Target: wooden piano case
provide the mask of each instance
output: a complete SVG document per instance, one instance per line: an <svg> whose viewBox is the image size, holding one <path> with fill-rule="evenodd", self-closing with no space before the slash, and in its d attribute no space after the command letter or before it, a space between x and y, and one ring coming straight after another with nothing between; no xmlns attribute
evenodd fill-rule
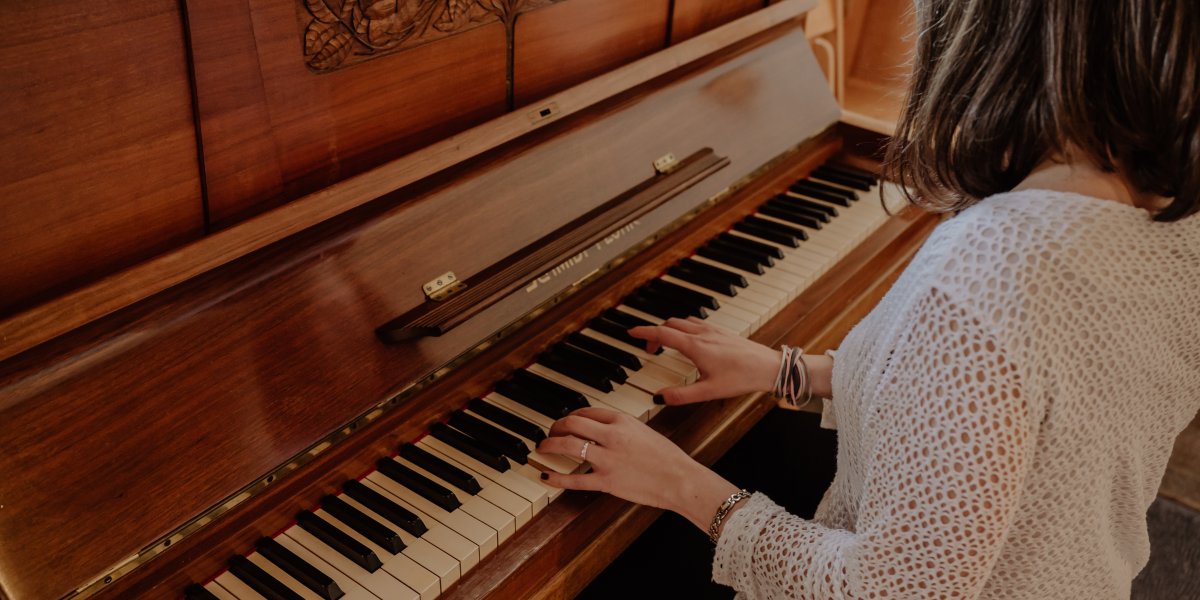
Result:
<svg viewBox="0 0 1200 600"><path fill-rule="evenodd" d="M0 596L12 598L101 597L177 597L186 584L214 576L228 560L370 466L600 312L833 155L869 167L874 159L854 155L879 137L834 125L840 113L808 48L803 16L810 2L749 3L536 1L503 3L435 3L420 36L395 35L397 21L416 17L357 2L260 0L250 3L133 3L108 43L148 23L166 27L142 42L165 62L148 61L148 95L127 91L120 108L134 112L167 90L183 110L145 147L155 182L194 214L181 234L125 223L149 242L114 259L70 249L86 268L52 274L42 284L10 276L0 333ZM442 336L389 347L374 337L373 329L423 302L421 284L447 271L476 274L588 211L656 177L654 162L668 153L683 158L707 148L729 163L689 185L583 261L489 307ZM569 493L443 594L450 597L569 597L585 586L658 512L595 494ZM830 348L881 295L935 221L905 209L752 336L760 341ZM664 411L651 423L695 456L712 463L772 405L756 396ZM14 249L4 273L38 271L25 207L6 203L0 230ZM112 193L142 201L135 167L118 161ZM107 149L129 147L124 123L100 115L87 126L105 125ZM36 132L30 123L22 135L6 136L3 151L10 160ZM68 178L72 210L86 202L88 187ZM104 229L89 221L84 247L104 247ZM182 174L169 179L156 174L178 154ZM22 179L2 182L9 193L27 189ZM44 178L62 174L43 161Z"/></svg>

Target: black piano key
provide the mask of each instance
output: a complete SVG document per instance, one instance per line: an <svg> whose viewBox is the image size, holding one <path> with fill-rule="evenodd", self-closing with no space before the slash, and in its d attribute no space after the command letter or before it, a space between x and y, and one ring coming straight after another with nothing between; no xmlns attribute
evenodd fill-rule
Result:
<svg viewBox="0 0 1200 600"><path fill-rule="evenodd" d="M646 341L631 336L628 332L629 327L602 317L598 317L589 322L588 327L594 330L631 346L644 350L646 349ZM661 354L663 350L661 347L656 350L655 354Z"/></svg>
<svg viewBox="0 0 1200 600"><path fill-rule="evenodd" d="M307 588L327 600L336 600L345 595L336 582L326 574L296 555L273 539L265 537L256 542L256 548L261 555Z"/></svg>
<svg viewBox="0 0 1200 600"><path fill-rule="evenodd" d="M579 364L551 351L547 351L537 357L536 362L548 368L603 392L610 392L614 389L612 383L608 378L597 372Z"/></svg>
<svg viewBox="0 0 1200 600"><path fill-rule="evenodd" d="M585 395L577 391L524 369L517 369L512 373L512 378L520 383L528 385L542 393L548 394L550 398L564 405L569 407L573 410L591 406Z"/></svg>
<svg viewBox="0 0 1200 600"><path fill-rule="evenodd" d="M449 422L451 426L502 453L519 464L527 464L530 449L521 439L486 422L461 411L457 411L451 415Z"/></svg>
<svg viewBox="0 0 1200 600"><path fill-rule="evenodd" d="M725 232L719 234L718 238L725 242L733 244L746 249L765 254L776 259L783 259L787 257L784 252L776 246L750 240L745 237Z"/></svg>
<svg viewBox="0 0 1200 600"><path fill-rule="evenodd" d="M843 206L849 206L850 200L843 196L826 192L809 187L804 186L802 181L794 184L789 187L789 191L809 197Z"/></svg>
<svg viewBox="0 0 1200 600"><path fill-rule="evenodd" d="M850 200L859 200L859 195L855 191L809 179L797 182L793 185L803 186L804 188L842 196Z"/></svg>
<svg viewBox="0 0 1200 600"><path fill-rule="evenodd" d="M658 295L652 294L645 291L640 291L624 299L623 303L628 306L663 319L678 318L686 318L692 316L700 318L707 318L707 312L703 307L685 302L681 302Z"/></svg>
<svg viewBox="0 0 1200 600"><path fill-rule="evenodd" d="M789 210L786 208L773 205L769 203L758 208L759 213L815 230L822 229L822 221L815 217L802 213L804 212Z"/></svg>
<svg viewBox="0 0 1200 600"><path fill-rule="evenodd" d="M829 172L858 179L867 184L872 185L878 184L878 179L876 175L870 172L842 164L831 164L823 164L821 168Z"/></svg>
<svg viewBox="0 0 1200 600"><path fill-rule="evenodd" d="M749 250L742 247L727 240L718 237L709 241L706 245L710 247L754 260L760 264L764 269L773 267L775 263L775 258L767 253Z"/></svg>
<svg viewBox="0 0 1200 600"><path fill-rule="evenodd" d="M511 468L507 459L500 453L480 444L474 440L442 423L435 423L431 429L431 434L437 439L482 463L498 472L506 472Z"/></svg>
<svg viewBox="0 0 1200 600"><path fill-rule="evenodd" d="M799 247L801 240L808 238L803 238L750 224L740 222L733 225L734 230L744 234L790 247L795 248Z"/></svg>
<svg viewBox="0 0 1200 600"><path fill-rule="evenodd" d="M526 420L497 406L480 399L472 399L468 404L469 410L504 427L537 444L546 437L545 432L536 424Z"/></svg>
<svg viewBox="0 0 1200 600"><path fill-rule="evenodd" d="M186 588L184 592L186 600L219 600L217 597L202 586L198 584L191 584Z"/></svg>
<svg viewBox="0 0 1200 600"><path fill-rule="evenodd" d="M230 559L228 564L230 573L268 600L303 600L302 596L293 591L256 565L244 556L238 555Z"/></svg>
<svg viewBox="0 0 1200 600"><path fill-rule="evenodd" d="M404 444L399 447L399 455L471 495L476 495L483 489L474 476L413 444Z"/></svg>
<svg viewBox="0 0 1200 600"><path fill-rule="evenodd" d="M372 542L394 555L400 553L406 547L399 534L335 496L327 495L321 499L321 506L330 514Z"/></svg>
<svg viewBox="0 0 1200 600"><path fill-rule="evenodd" d="M728 297L733 297L737 295L737 288L730 283L708 275L686 269L677 265L671 267L667 270L667 274L703 288Z"/></svg>
<svg viewBox="0 0 1200 600"><path fill-rule="evenodd" d="M386 476L448 512L456 510L461 507L461 502L452 491L429 479L423 475L396 461L389 458L383 458L376 462L377 469Z"/></svg>
<svg viewBox="0 0 1200 600"><path fill-rule="evenodd" d="M629 376L620 364L604 356L580 348L565 339L551 348L554 352L561 355L570 360L578 362L599 373L616 383L625 383Z"/></svg>
<svg viewBox="0 0 1200 600"><path fill-rule="evenodd" d="M776 197L776 200L790 204L797 205L815 212L821 212L831 217L837 217L839 213L833 205L808 199L784 194Z"/></svg>
<svg viewBox="0 0 1200 600"><path fill-rule="evenodd" d="M853 177L848 177L825 168L818 168L813 171L810 177L861 191L870 191L871 185L860 179Z"/></svg>
<svg viewBox="0 0 1200 600"><path fill-rule="evenodd" d="M719 304L710 296L666 282L657 280L652 280L638 290L638 294L652 301L669 306L686 306L689 316L696 316L702 318L707 318L707 311L719 309Z"/></svg>
<svg viewBox="0 0 1200 600"><path fill-rule="evenodd" d="M724 239L713 239L710 244L727 251L752 258L767 267L771 267L775 265L775 257L767 253L757 249L744 246L732 240Z"/></svg>
<svg viewBox="0 0 1200 600"><path fill-rule="evenodd" d="M368 486L356 480L349 480L342 486L345 494L415 537L419 537L429 530L419 516Z"/></svg>
<svg viewBox="0 0 1200 600"><path fill-rule="evenodd" d="M677 264L682 268L702 274L714 277L728 282L736 287L745 288L749 285L748 280L741 274L718 267L697 261L690 258L684 258Z"/></svg>
<svg viewBox="0 0 1200 600"><path fill-rule="evenodd" d="M613 346L602 341L575 331L567 337L565 343L572 347L592 353L620 366L636 372L642 368L642 362L636 355Z"/></svg>
<svg viewBox="0 0 1200 600"><path fill-rule="evenodd" d="M751 258L726 251L706 245L696 250L696 254L703 257L713 260L722 264L760 275L765 273L765 267L757 261Z"/></svg>
<svg viewBox="0 0 1200 600"><path fill-rule="evenodd" d="M374 552L353 538L315 514L307 511L297 513L296 519L300 527L323 543L344 556L368 572L373 573L382 567L382 562Z"/></svg>
<svg viewBox="0 0 1200 600"><path fill-rule="evenodd" d="M779 233L793 236L802 239L807 239L807 233L802 229L770 220L752 216L743 219L743 223Z"/></svg>
<svg viewBox="0 0 1200 600"><path fill-rule="evenodd" d="M878 182L877 176L869 171L850 166L850 164L841 164L830 162L831 163L822 164L821 168L829 170L833 172L853 178L861 179L869 184L874 185Z"/></svg>
<svg viewBox="0 0 1200 600"><path fill-rule="evenodd" d="M823 211L815 210L797 203L800 199L792 196L781 196L767 201L764 206L780 209L813 219L823 224L830 222L832 218L829 214Z"/></svg>
<svg viewBox="0 0 1200 600"><path fill-rule="evenodd" d="M611 308L604 311L602 315L606 318L612 321L630 328L640 326L650 326L655 324L615 308Z"/></svg>
<svg viewBox="0 0 1200 600"><path fill-rule="evenodd" d="M555 401L533 388L510 379L498 382L495 386L496 392L554 420L564 417L575 409Z"/></svg>

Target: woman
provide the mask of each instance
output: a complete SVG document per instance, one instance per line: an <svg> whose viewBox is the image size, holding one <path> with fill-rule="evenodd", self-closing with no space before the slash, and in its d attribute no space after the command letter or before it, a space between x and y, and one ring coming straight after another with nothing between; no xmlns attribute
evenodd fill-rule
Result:
<svg viewBox="0 0 1200 600"><path fill-rule="evenodd" d="M835 358L803 355L809 389L791 395L831 396L825 414L839 425L838 474L813 521L792 517L761 494L746 496L641 423L601 409L585 409L556 423L540 449L576 456L588 442L592 474L544 475L552 486L602 491L679 513L717 538L713 578L753 598L1129 598L1130 581L1149 559L1145 512L1155 496L1173 441L1200 406L1200 217L1190 217L1200 206L1200 8L1191 0L921 0L912 89L884 168L928 210L957 212L940 225L880 305L847 336ZM778 352L696 321L674 321L630 332L651 345L675 347L695 362L703 376L697 384L661 391L666 404L690 403L777 388L777 382L797 373Z"/></svg>

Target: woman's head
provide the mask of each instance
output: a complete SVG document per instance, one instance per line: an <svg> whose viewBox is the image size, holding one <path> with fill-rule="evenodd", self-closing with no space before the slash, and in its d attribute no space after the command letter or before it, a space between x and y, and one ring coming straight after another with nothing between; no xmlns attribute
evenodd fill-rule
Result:
<svg viewBox="0 0 1200 600"><path fill-rule="evenodd" d="M909 95L889 151L886 168L891 176L914 191L914 202L933 210L954 210L987 196L1012 189L1043 161L1077 150L1071 160L1088 160L1103 168L1117 171L1139 191L1174 199L1156 218L1171 221L1200 210L1200 3L1195 0L918 0L916 54Z"/></svg>

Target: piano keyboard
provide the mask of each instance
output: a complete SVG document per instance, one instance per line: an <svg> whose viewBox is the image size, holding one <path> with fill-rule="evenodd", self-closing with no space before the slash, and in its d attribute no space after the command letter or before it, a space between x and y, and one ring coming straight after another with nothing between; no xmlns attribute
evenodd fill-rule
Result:
<svg viewBox="0 0 1200 600"><path fill-rule="evenodd" d="M358 480L346 481L340 494L323 497L316 508L300 513L290 529L259 540L252 551L230 558L227 570L206 583L187 587L188 600L363 599L429 600L435 598L560 496L561 491L541 483L539 468L570 474L587 468L573 457L540 454L535 448L555 420L582 406L603 406L647 421L662 408L651 400L656 390L694 380L697 371L685 357L670 348L651 354L625 331L633 326L660 323L670 317L696 316L748 337L887 220L876 179L867 172L828 164L759 206L757 210L594 319L584 329L567 334L529 365L496 385L493 392L468 404L423 437L400 447L396 455L379 459L376 470Z"/></svg>

